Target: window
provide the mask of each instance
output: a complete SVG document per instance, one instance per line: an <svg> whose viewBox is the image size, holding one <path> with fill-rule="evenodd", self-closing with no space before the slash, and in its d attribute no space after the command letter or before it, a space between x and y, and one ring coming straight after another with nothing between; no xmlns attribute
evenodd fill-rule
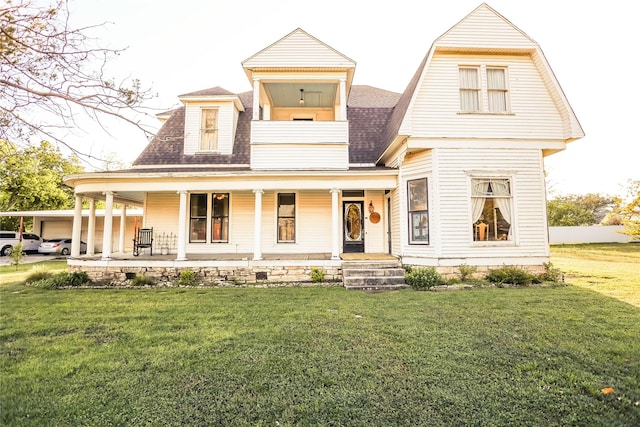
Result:
<svg viewBox="0 0 640 427"><path fill-rule="evenodd" d="M506 67L490 67L484 66L459 66L460 109L463 112L476 112L487 111L491 113L504 113L508 112L508 95ZM482 94L486 88L486 95ZM486 85L482 84L485 81Z"/></svg>
<svg viewBox="0 0 640 427"><path fill-rule="evenodd" d="M505 241L512 240L512 201L511 184L509 178L472 178L472 232L474 241Z"/></svg>
<svg viewBox="0 0 640 427"><path fill-rule="evenodd" d="M277 207L278 233L278 242L295 242L295 193L279 193L277 199L278 206Z"/></svg>
<svg viewBox="0 0 640 427"><path fill-rule="evenodd" d="M212 227L212 233L211 242L228 242L229 211L229 193L214 193L212 196L212 215L211 219Z"/></svg>
<svg viewBox="0 0 640 427"><path fill-rule="evenodd" d="M429 244L429 238L428 202L427 194L427 178L408 181L408 199L409 233L409 244Z"/></svg>
<svg viewBox="0 0 640 427"><path fill-rule="evenodd" d="M192 243L227 243L229 240L229 193L200 193L200 194L190 194L190 212L189 241ZM207 230L211 230L210 240L207 237Z"/></svg>
<svg viewBox="0 0 640 427"><path fill-rule="evenodd" d="M475 67L461 67L459 70L460 92L460 107L462 111L480 111L479 98L480 100L480 90L478 74L479 69Z"/></svg>
<svg viewBox="0 0 640 427"><path fill-rule="evenodd" d="M206 242L207 210L207 194L191 194L190 203L190 242Z"/></svg>
<svg viewBox="0 0 640 427"><path fill-rule="evenodd" d="M218 111L215 109L201 109L201 124L200 147L200 151L212 151L217 150L217 134L218 128L217 119Z"/></svg>
<svg viewBox="0 0 640 427"><path fill-rule="evenodd" d="M487 89L488 107L490 112L507 112L506 94L507 92L505 74L505 69L501 68L490 68L488 67L486 71L487 73Z"/></svg>

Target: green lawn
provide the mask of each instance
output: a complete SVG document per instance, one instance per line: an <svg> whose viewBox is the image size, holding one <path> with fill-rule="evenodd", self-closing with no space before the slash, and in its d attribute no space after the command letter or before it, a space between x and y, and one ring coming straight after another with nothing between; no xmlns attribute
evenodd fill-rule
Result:
<svg viewBox="0 0 640 427"><path fill-rule="evenodd" d="M235 426L320 425L406 426L425 425L640 425L640 308L581 286L479 289L448 292L414 292L366 293L336 288L218 289L144 289L47 291L13 284L0 285L0 389L2 425L90 426L187 425Z"/></svg>
<svg viewBox="0 0 640 427"><path fill-rule="evenodd" d="M554 266L565 272L566 281L573 285L587 288L640 307L640 244L601 244L555 245L551 247L552 259Z"/></svg>

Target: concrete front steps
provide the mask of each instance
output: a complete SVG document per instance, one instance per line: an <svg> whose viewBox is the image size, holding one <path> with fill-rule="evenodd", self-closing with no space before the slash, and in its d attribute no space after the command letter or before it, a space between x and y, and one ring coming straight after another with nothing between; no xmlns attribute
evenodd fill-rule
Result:
<svg viewBox="0 0 640 427"><path fill-rule="evenodd" d="M395 261L346 261L342 263L343 286L348 290L392 290L401 289L406 287L404 276L404 271L399 262Z"/></svg>

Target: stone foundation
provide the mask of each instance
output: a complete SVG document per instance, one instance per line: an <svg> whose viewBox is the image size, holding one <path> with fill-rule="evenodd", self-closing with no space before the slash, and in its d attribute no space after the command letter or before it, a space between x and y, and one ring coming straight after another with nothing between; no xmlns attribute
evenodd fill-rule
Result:
<svg viewBox="0 0 640 427"><path fill-rule="evenodd" d="M263 284L267 285L286 284L312 283L311 274L313 268L324 270L324 283L341 283L342 273L340 266L321 267L301 266L285 266L281 265L265 267L261 266L224 266L164 267L156 266L149 267L131 266L96 266L70 265L69 272L84 271L92 281L103 284L122 285L129 283L137 275L143 275L149 278L156 284L177 284L182 271L189 270L195 273L194 284L213 285L231 285L240 286L250 284Z"/></svg>

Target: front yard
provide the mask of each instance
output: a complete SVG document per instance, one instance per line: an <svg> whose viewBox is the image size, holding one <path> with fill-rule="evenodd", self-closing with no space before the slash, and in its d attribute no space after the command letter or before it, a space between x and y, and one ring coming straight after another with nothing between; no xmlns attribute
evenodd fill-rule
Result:
<svg viewBox="0 0 640 427"><path fill-rule="evenodd" d="M610 264L629 257L631 267L638 265L639 253L629 244L614 259L593 255L590 263L561 264L571 257L554 247L554 264L567 272L567 281L586 280L581 286L479 289L449 292L417 292L408 290L385 293L364 293L335 287L260 289L134 289L47 291L12 283L0 285L1 425L231 425L235 426L320 425L640 425L640 311L637 306L639 276L617 279L627 266L585 270L594 263ZM620 293L607 287L610 279L630 288ZM591 248L572 248L580 260Z"/></svg>

